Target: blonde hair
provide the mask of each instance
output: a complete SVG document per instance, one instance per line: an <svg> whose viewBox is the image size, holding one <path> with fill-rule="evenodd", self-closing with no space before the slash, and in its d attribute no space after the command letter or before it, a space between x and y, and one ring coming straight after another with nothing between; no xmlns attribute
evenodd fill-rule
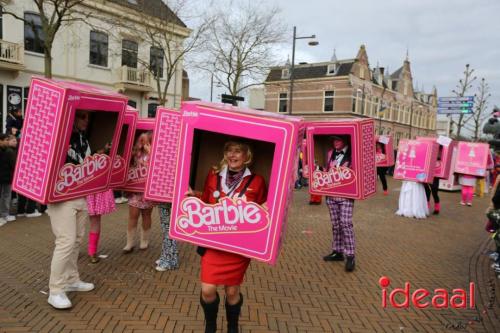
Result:
<svg viewBox="0 0 500 333"><path fill-rule="evenodd" d="M148 131L141 133L137 138L135 143L133 147L132 155L133 157L131 163L132 161L132 166L136 166L139 159L144 155L149 155L150 152L146 151L145 149L145 145L148 144L150 145L152 140L152 131Z"/></svg>
<svg viewBox="0 0 500 333"><path fill-rule="evenodd" d="M237 141L227 141L224 145L223 152L224 156L222 160L220 161L218 166L214 166L213 169L217 172L221 171L227 164L227 162L226 157L227 153L231 147L237 147L242 150L242 152L246 155L246 159L244 162L245 167L249 166L252 163L253 159L253 154L251 149L249 145L245 143Z"/></svg>

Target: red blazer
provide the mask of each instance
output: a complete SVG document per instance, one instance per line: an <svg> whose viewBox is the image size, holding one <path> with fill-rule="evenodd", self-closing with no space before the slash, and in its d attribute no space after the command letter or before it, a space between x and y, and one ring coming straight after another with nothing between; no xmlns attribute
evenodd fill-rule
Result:
<svg viewBox="0 0 500 333"><path fill-rule="evenodd" d="M266 202L267 196L267 189L264 178L259 175L255 175L244 194L244 198L249 202L254 202L260 205ZM217 203L217 199L213 195L214 192L218 190L220 193L220 198L227 196L222 189L217 189L217 177L221 178L215 170L210 170L205 182L204 189L201 198L202 201L206 203L213 204ZM249 176L244 177L242 181L238 187L235 191L234 197L238 197L239 194L248 182L251 175L247 175Z"/></svg>

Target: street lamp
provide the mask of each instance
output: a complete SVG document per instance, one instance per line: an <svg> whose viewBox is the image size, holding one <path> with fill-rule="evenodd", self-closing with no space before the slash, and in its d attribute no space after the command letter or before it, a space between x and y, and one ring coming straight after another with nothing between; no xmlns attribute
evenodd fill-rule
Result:
<svg viewBox="0 0 500 333"><path fill-rule="evenodd" d="M294 26L293 29L293 37L292 58L291 62L290 79L290 103L288 110L288 114L291 115L292 113L293 99L294 77L294 71L295 49L295 41L299 39L314 39L317 37L314 34L310 36L297 37L296 32L296 26ZM308 43L311 46L315 46L319 44L319 42L315 40L313 40Z"/></svg>

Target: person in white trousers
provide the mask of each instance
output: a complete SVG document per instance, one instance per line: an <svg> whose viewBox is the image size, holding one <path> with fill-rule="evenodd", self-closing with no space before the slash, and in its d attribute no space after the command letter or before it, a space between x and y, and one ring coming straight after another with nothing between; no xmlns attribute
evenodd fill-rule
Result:
<svg viewBox="0 0 500 333"><path fill-rule="evenodd" d="M52 230L55 236L55 246L52 259L49 286L49 294L48 303L57 309L64 309L71 308L72 304L66 294L67 292L78 291L90 291L94 289L94 284L81 281L78 270L77 264L80 245L85 233L85 227L89 220L86 198L82 197L64 202L49 204L47 211L50 218ZM89 111L77 111L74 124L73 132L70 139L70 145L67 156L66 163L71 163L77 165L82 163L86 157L91 154L88 140L85 133L87 129L89 120Z"/></svg>

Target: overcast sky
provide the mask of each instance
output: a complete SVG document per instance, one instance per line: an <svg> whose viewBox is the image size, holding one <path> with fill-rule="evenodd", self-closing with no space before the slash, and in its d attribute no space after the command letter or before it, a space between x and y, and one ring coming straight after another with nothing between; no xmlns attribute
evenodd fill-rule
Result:
<svg viewBox="0 0 500 333"><path fill-rule="evenodd" d="M474 69L478 79L484 77L490 86L490 109L495 104L500 106L500 0L307 0L269 0L268 3L274 3L282 9L282 19L290 32L289 42L278 49L282 64L292 52L292 28L296 25L298 36L316 34L320 45L314 47L308 46L306 40L297 40L296 53L296 63L303 61L310 62L329 61L335 47L338 59L354 58L361 44L365 44L371 68L378 63L392 72L401 66L408 50L415 84L429 92L435 84L439 96L449 96L461 77L467 63ZM210 78L200 78L190 69L191 87L190 96L210 99ZM215 91L215 95L225 92L222 88ZM477 91L475 86L468 94L473 94ZM218 1L214 0L214 5L218 6Z"/></svg>

